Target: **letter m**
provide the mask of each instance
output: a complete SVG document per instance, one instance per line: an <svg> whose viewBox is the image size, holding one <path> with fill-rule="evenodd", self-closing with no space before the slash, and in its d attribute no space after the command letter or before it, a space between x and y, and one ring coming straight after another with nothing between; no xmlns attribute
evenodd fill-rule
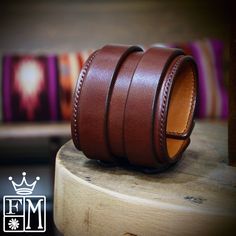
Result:
<svg viewBox="0 0 236 236"><path fill-rule="evenodd" d="M30 223L30 219L31 211L31 209L33 213L36 213L37 209L38 211L38 229L43 229L42 223L41 210L42 210L41 205L42 205L41 203L45 200L43 199L39 199L36 205L35 204L35 208L31 200L27 198L26 200L28 204L28 220L26 229L31 229Z"/></svg>

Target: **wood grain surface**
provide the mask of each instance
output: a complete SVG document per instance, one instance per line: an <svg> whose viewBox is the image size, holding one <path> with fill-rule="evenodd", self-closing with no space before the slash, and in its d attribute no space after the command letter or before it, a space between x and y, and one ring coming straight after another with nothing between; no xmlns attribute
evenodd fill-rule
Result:
<svg viewBox="0 0 236 236"><path fill-rule="evenodd" d="M65 235L149 235L236 235L236 168L227 165L227 123L197 122L192 137L192 142L179 163L164 173L149 175L119 167L108 168L102 167L95 161L89 160L80 152L75 149L72 140L65 144L57 154L56 167L54 201L54 220L59 230Z"/></svg>

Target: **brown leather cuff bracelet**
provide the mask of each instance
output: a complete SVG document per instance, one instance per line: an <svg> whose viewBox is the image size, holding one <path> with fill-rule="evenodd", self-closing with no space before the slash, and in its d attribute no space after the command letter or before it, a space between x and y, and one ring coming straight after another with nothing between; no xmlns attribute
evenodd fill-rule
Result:
<svg viewBox="0 0 236 236"><path fill-rule="evenodd" d="M114 162L127 161L135 166L152 167L168 166L181 158L183 152L190 143L190 137L194 124L193 118L196 103L197 85L197 69L192 57L184 55L183 51L176 49L153 47L144 52L142 48L135 46L122 46L108 45L94 52L85 63L79 77L74 94L73 105L73 113L71 125L72 137L75 146L89 158L103 161Z"/></svg>

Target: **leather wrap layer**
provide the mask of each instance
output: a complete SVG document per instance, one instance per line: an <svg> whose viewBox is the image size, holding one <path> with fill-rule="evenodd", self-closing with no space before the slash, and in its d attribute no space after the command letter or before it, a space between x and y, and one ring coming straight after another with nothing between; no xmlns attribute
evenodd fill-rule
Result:
<svg viewBox="0 0 236 236"><path fill-rule="evenodd" d="M182 50L159 47L152 47L145 51L137 46L129 46L107 45L93 53L84 64L76 85L73 101L73 112L71 124L72 138L76 148L82 151L88 158L108 162L128 162L135 166L150 167L156 168L170 165L180 159L184 151L190 143L190 135L194 126L194 113L196 104L197 88L197 69L193 58L184 54Z"/></svg>

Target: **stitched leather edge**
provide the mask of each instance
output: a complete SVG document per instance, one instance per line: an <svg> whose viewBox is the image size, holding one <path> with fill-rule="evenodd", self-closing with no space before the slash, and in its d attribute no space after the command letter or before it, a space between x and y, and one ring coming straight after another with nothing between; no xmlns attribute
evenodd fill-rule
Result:
<svg viewBox="0 0 236 236"><path fill-rule="evenodd" d="M73 140L74 143L77 149L80 149L79 140L78 130L79 128L78 122L79 110L79 99L80 95L84 80L86 76L92 62L96 56L98 52L98 50L97 50L89 56L89 57L86 61L81 71L78 79L77 82L74 94L73 105L72 112L71 129Z"/></svg>
<svg viewBox="0 0 236 236"><path fill-rule="evenodd" d="M160 138L159 142L161 147L163 147L164 131L165 133L164 127L165 111L167 103L167 94L169 90L171 83L171 79L172 81L182 60L184 56L179 56L176 61L167 77L167 82L165 82L164 89L164 97L163 102L161 107L161 111L160 128Z"/></svg>
<svg viewBox="0 0 236 236"><path fill-rule="evenodd" d="M169 66L173 60L177 57L181 55L185 55L183 51L179 49L170 49L155 47L152 48L149 48L146 52L145 50L144 54L150 53L149 52L154 49L157 53L153 59L154 59L158 61L159 56L161 59L161 64L155 69L157 74L159 74L160 73L157 86L155 88L155 94L153 98L151 114L151 125L153 128L154 120L154 116L156 108L156 104L160 89L161 89L163 81L165 74L168 70ZM155 149L155 146L153 142L154 137L153 130L151 130L150 133L151 141L150 146L151 144L151 149L149 149L149 153L152 153L153 156L147 155L147 145L143 150L145 149L145 153L141 152L140 153L137 155L137 153L133 154L133 149L130 148L131 155L126 152L126 154L130 163L137 165L142 165L143 163L143 159L142 159L146 154L145 165L147 165L146 163L149 162L148 166L149 165L158 165L162 164L160 159L161 159L158 155ZM130 95L130 90L128 95L129 97ZM140 160L138 160L137 156L141 157L138 159ZM139 64L137 68L140 66L140 62ZM139 135L144 135L140 133ZM155 64L155 61L152 62ZM161 54L160 52L159 50L161 50ZM144 69L147 70L147 68ZM141 153L143 154L139 155Z"/></svg>
<svg viewBox="0 0 236 236"><path fill-rule="evenodd" d="M189 104L190 104L190 108L188 112L188 119L185 126L184 130L181 132L170 131L166 131L166 134L172 136L179 136L180 140L181 139L188 137L190 135L189 132L193 129L192 125L190 128L190 122L191 114L193 114L193 106L195 102L193 98L196 93L196 86L195 79L196 75L194 71L195 71L193 67L195 66L193 65L191 65L192 69L191 70L191 98ZM188 58L190 58L189 55Z"/></svg>
<svg viewBox="0 0 236 236"><path fill-rule="evenodd" d="M164 149L164 137L166 135L165 128L165 121L164 123L166 116L164 115L168 113L165 112L168 104L167 100L167 96L171 85L177 72L180 67L181 63L184 63L186 59L187 60L189 61L195 66L194 60L189 56L179 56L174 63L174 64L171 69L167 76L167 82L165 82L164 89L164 98L161 109L160 130L160 135L159 144L163 153L163 148L165 152L161 155L166 159L167 156L167 160L164 161L167 161L174 162L178 160L181 155L182 151L182 149L185 150L189 144L190 143L190 139L188 137L191 133L192 129L189 130L189 134L186 138L189 139L189 143L187 143L185 147L184 143L186 142L183 143L178 151L175 155L174 157L170 158L169 157L168 153L165 153L166 149ZM196 99L193 99L193 95L196 95L196 84L197 74L195 74L195 70L193 69L191 70L193 76L192 78L193 84L192 88L195 90L192 90L192 96L190 102L191 102L191 106L188 118L187 125L190 121L190 117L192 117L192 122L193 120L194 111L193 110Z"/></svg>

